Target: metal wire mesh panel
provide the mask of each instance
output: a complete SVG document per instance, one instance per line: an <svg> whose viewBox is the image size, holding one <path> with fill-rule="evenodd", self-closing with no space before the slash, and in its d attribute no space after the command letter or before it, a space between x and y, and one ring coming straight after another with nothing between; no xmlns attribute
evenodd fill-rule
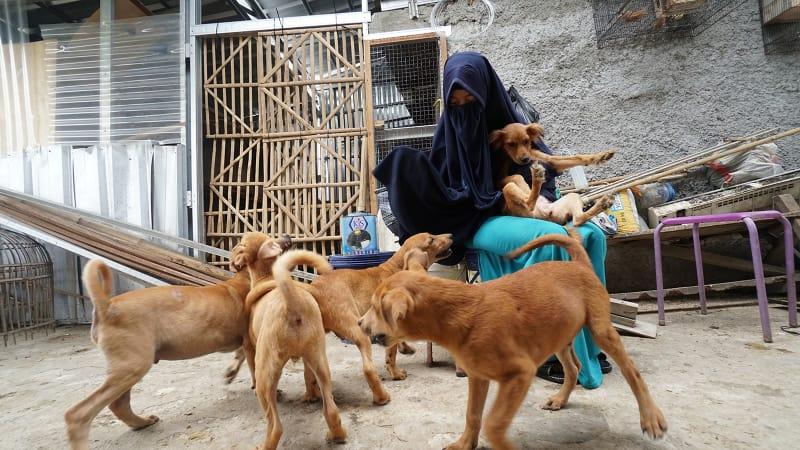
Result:
<svg viewBox="0 0 800 450"><path fill-rule="evenodd" d="M696 36L738 7L745 0L592 0L593 14L598 47L602 47L611 43L620 43L642 38L653 39L662 39L679 37Z"/></svg>
<svg viewBox="0 0 800 450"><path fill-rule="evenodd" d="M16 344L16 337L21 334L27 339L37 330L47 330L54 327L53 294L53 266L50 258L43 246L27 236L0 228L0 324L4 345L8 345L9 340Z"/></svg>
<svg viewBox="0 0 800 450"><path fill-rule="evenodd" d="M345 214L355 211L367 196L367 131L372 119L367 116L365 63L361 27L338 27L323 29L289 30L279 32L208 38L204 40L205 155L211 171L207 174L206 236L208 245L230 250L246 231L260 231L275 236L287 234L306 248L326 255L336 253L340 246L339 219Z"/></svg>
<svg viewBox="0 0 800 450"><path fill-rule="evenodd" d="M793 0L760 0L759 4L762 23L762 35L765 54L786 53L800 51L800 2Z"/></svg>
<svg viewBox="0 0 800 450"><path fill-rule="evenodd" d="M437 101L440 97L441 84L440 79L440 51L438 38L425 40L371 45L370 54L372 71L373 112L375 120L383 121L385 129L435 124L438 117Z"/></svg>

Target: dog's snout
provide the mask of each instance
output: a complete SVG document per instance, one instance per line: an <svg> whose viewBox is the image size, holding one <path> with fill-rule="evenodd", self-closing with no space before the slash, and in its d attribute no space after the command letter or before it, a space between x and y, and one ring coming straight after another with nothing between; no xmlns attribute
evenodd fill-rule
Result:
<svg viewBox="0 0 800 450"><path fill-rule="evenodd" d="M533 160L528 156L524 156L521 158L521 162L524 164L527 164L531 162Z"/></svg>
<svg viewBox="0 0 800 450"><path fill-rule="evenodd" d="M292 245L292 241L291 237L287 234L282 237L282 238L280 242L281 247L285 250L288 250Z"/></svg>
<svg viewBox="0 0 800 450"><path fill-rule="evenodd" d="M361 327L363 322L363 319L359 319L357 322L358 326Z"/></svg>

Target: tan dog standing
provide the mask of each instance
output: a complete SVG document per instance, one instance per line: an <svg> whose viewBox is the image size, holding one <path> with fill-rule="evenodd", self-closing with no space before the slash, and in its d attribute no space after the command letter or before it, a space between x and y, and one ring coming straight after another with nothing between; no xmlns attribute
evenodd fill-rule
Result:
<svg viewBox="0 0 800 450"><path fill-rule="evenodd" d="M256 233L247 233L234 254L243 258L254 283L246 301L250 314L250 342L254 345L256 392L266 417L267 431L265 440L260 449L276 449L283 432L277 408L277 387L283 368L289 359L302 358L306 368L310 371L322 393L323 411L329 428L328 439L341 444L346 438L332 393L331 375L325 350L325 333L319 308L314 298L304 289L302 284L292 280L290 270L299 263L314 266L319 273L329 272L331 268L324 257L308 251L290 251L277 259L271 269L274 274L274 281L265 275L268 268L263 263L280 254L280 249L259 238Z"/></svg>
<svg viewBox="0 0 800 450"><path fill-rule="evenodd" d="M540 194L541 187L545 181L545 171L539 162L550 166L559 173L576 166L595 165L605 162L612 158L616 152L609 150L588 155L558 156L547 154L537 149L535 143L543 137L543 128L538 124L527 124L512 123L499 130L493 131L489 137L491 147L499 153L495 154L494 180L497 189L503 192L505 202L504 213L514 216L535 218L554 222L563 225L572 219L574 226L579 226L606 209L612 204L611 196L600 199L584 213L582 198L576 193L568 193L552 203ZM532 185L528 186L521 174L509 175L512 162L522 166L534 162L531 167Z"/></svg>
<svg viewBox="0 0 800 450"><path fill-rule="evenodd" d="M370 338L358 327L358 319L370 308L370 300L375 290L382 281L403 269L405 255L411 251L420 251L428 255L431 264L449 256L452 240L450 234L436 235L425 233L419 233L408 238L397 252L388 260L379 266L360 270L342 269L321 275L315 279L311 285L303 287L311 292L318 303L326 332L333 332L341 338L346 338L355 344L361 353L363 372L372 392L374 404L382 405L390 402L390 397L382 385L372 360L372 348ZM406 379L406 371L396 367L396 357L398 349L403 347L404 343L397 343L386 350L386 368L394 380ZM314 401L319 399L319 390L313 383L314 377L306 371L307 388L304 401Z"/></svg>
<svg viewBox="0 0 800 450"><path fill-rule="evenodd" d="M248 273L239 273L229 280L207 287L166 286L141 289L110 297L113 289L111 270L101 260L91 260L83 270L83 281L94 305L91 334L92 339L104 353L107 363L107 374L104 383L86 398L69 409L65 414L69 442L72 449L87 449L91 421L106 406L122 421L133 429L142 429L158 421L156 416L142 417L135 414L130 407L130 389L160 360L177 360L190 359L216 352L233 351L242 346L247 323L244 313L244 300L251 286ZM289 248L289 240L274 240L281 249Z"/></svg>
<svg viewBox="0 0 800 450"><path fill-rule="evenodd" d="M496 400L486 420L486 435L494 450L514 449L506 433L531 384L537 368L555 353L564 368L565 380L559 392L547 400L542 408L556 410L565 406L577 380L580 364L572 349L572 341L582 326L586 325L602 350L609 354L620 367L638 402L642 430L652 437L659 438L668 430L664 416L653 400L641 375L625 351L619 335L610 322L609 295L592 270L590 262L578 239L553 233L534 240L509 255L514 258L531 249L547 244L555 244L566 248L573 261L543 262L490 282L474 285L428 276L416 258L409 255L408 270L390 277L376 290L370 309L359 322L363 330L390 345L398 340L426 340L435 342L449 350L457 362L468 374L469 388L466 427L460 439L446 448L451 450L476 448L490 379L499 382Z"/></svg>

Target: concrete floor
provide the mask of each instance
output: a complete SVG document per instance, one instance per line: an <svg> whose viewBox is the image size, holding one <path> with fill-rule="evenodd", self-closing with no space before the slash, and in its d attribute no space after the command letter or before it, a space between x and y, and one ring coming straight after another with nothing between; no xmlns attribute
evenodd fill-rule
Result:
<svg viewBox="0 0 800 450"><path fill-rule="evenodd" d="M593 449L660 448L785 448L798 445L797 430L800 425L800 385L796 381L800 368L800 338L779 331L779 325L786 324L786 310L772 309L774 344L762 344L756 307L712 311L709 317L679 311L668 316L670 326L661 328L658 340L625 338L625 343L670 423L668 438L654 443L640 435L636 402L616 369L597 391L576 390L568 408L559 412L541 411L538 406L557 386L538 379L510 429L511 439L521 448L589 448ZM221 373L231 355L217 354L190 361L159 363L133 391L133 407L139 414L157 414L162 421L146 430L131 432L106 409L95 419L90 437L93 448L133 449L148 448L189 448L196 449L251 448L263 438L264 424L256 398L249 388L248 373L242 373L230 387L221 384ZM394 399L385 407L372 407L355 348L330 337L328 349L334 380L335 395L350 439L341 449L438 449L456 438L463 428L467 380L456 378L444 351L437 349L434 355L444 363L436 368L425 368L423 350L412 357L399 357L401 365L409 370L408 380L385 382ZM101 382L104 370L103 356L90 342L87 327L58 328L55 333L0 350L0 449L49 449L66 447L62 413ZM325 448L325 425L319 406L299 403L303 388L301 366L289 364L280 383L285 395L279 407L284 426L283 448L306 449ZM376 347L376 361L382 361L384 351Z"/></svg>

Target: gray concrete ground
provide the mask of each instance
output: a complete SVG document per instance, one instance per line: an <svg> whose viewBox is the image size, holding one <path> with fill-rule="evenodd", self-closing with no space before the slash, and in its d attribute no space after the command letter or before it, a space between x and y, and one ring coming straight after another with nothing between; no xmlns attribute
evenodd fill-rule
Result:
<svg viewBox="0 0 800 450"><path fill-rule="evenodd" d="M556 385L537 379L510 430L511 439L521 448L631 448L789 448L796 445L800 414L800 386L795 379L800 370L800 338L779 331L779 325L786 324L786 310L772 309L775 344L762 344L756 307L712 311L707 317L685 312L671 313L657 340L624 338L628 351L638 365L671 425L667 439L653 443L640 434L635 400L616 369L599 389L590 392L578 387L567 410L547 412L537 408L544 398L556 391ZM221 373L231 355L217 354L190 361L161 361L133 391L133 409L142 414L157 414L162 421L144 431L130 431L106 409L95 419L90 437L93 448L135 449L144 448L190 448L195 449L252 448L264 436L264 423L246 371L229 387L221 384ZM423 345L414 357L401 357L400 364L409 370L408 380L385 382L394 399L385 407L374 407L362 376L357 350L332 337L327 340L336 397L350 440L340 449L437 449L457 437L463 427L467 382L454 376L452 365L443 350L436 348L435 355L444 365L434 368L425 367ZM59 328L55 333L0 350L0 449L50 449L66 447L62 413L103 381L104 363L102 354L91 344L86 327ZM303 388L301 365L288 365L280 385L286 394L279 407L285 433L281 448L307 449L324 448L325 425L319 406L300 403ZM376 361L382 360L383 350L376 347Z"/></svg>

